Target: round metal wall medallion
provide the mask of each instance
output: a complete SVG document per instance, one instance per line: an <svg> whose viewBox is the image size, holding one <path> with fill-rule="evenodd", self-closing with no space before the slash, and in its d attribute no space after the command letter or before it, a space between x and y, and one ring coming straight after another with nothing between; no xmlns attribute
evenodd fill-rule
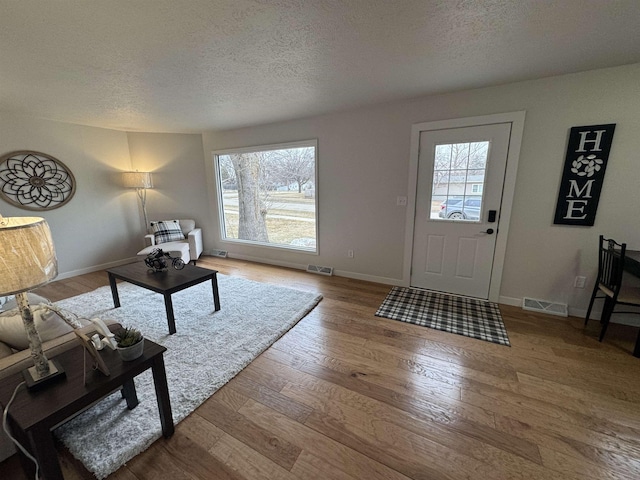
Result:
<svg viewBox="0 0 640 480"><path fill-rule="evenodd" d="M29 210L51 210L62 206L72 198L75 192L75 178L69 169L60 161L49 155L33 151L16 151L0 157L0 197L15 206Z"/></svg>

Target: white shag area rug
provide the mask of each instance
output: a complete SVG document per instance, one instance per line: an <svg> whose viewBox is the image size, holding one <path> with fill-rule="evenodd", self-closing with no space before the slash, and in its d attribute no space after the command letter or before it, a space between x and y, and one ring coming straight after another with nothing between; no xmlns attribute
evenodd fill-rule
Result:
<svg viewBox="0 0 640 480"><path fill-rule="evenodd" d="M102 287L92 292L61 301L57 305L86 318L113 319L124 325L140 329L144 336L168 348L164 355L174 424L181 421L314 308L321 299L320 295L218 274L221 310L214 312L211 282L202 283L172 295L176 322L177 333L169 336L163 296L126 282L117 284L122 307L114 309L110 287ZM134 378L140 404L130 412L118 391L77 417L56 429L55 434L82 463L99 479L106 477L161 437L161 428L151 369Z"/></svg>

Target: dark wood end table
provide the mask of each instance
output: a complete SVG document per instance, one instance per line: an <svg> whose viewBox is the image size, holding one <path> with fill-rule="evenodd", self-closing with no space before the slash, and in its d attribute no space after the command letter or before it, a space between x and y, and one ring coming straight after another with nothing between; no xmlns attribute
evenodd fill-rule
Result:
<svg viewBox="0 0 640 480"><path fill-rule="evenodd" d="M87 354L87 363L86 386L84 381L83 347L79 345L54 357L63 367L67 376L36 391L28 391L25 386L20 388L8 412L8 421L14 435L33 455L38 461L42 478L48 480L63 479L54 444L52 430L85 410L104 397L121 388L129 410L135 408L138 404L134 381L134 377L151 367L153 376L163 435L167 438L173 435L174 427L163 356L166 348L146 339L143 355L134 361L124 362L120 359L118 352L105 348L99 353L109 369L111 376L105 376L97 370L91 370L91 357ZM18 373L0 381L0 403L6 406L15 389L23 380L22 374ZM23 466L29 478L34 477L35 466L21 454Z"/></svg>
<svg viewBox="0 0 640 480"><path fill-rule="evenodd" d="M169 269L163 272L152 272L142 261L108 269L107 270L115 308L121 307L117 289L116 279L120 279L163 295L170 335L176 333L175 320L171 295L177 292L206 281L211 280L214 300L215 311L220 311L220 305L217 280L217 271L186 264L182 270Z"/></svg>

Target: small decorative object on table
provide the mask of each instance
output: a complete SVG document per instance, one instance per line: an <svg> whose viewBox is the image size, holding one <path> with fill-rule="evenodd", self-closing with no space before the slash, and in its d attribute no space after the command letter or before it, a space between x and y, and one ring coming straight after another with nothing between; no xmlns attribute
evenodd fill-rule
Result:
<svg viewBox="0 0 640 480"><path fill-rule="evenodd" d="M92 368L98 370L106 376L110 376L110 372L107 366L97 350L96 349L94 343L83 333L78 330L74 330L74 332L83 346L85 350L85 355L88 351L93 360L93 364ZM86 376L86 364L85 363L84 374L84 384L87 385ZM83 354L83 360L86 362L86 358Z"/></svg>
<svg viewBox="0 0 640 480"><path fill-rule="evenodd" d="M116 350L117 346L114 335L102 320L98 318L94 318L90 320L94 325L97 331L91 338L96 350L102 350L106 346L113 350ZM102 335L103 337L99 336Z"/></svg>
<svg viewBox="0 0 640 480"><path fill-rule="evenodd" d="M141 356L144 349L144 339L139 330L130 327L117 330L114 335L117 345L117 349L123 361L131 361Z"/></svg>
<svg viewBox="0 0 640 480"><path fill-rule="evenodd" d="M174 269L179 270L183 269L185 265L184 261L180 258L172 258L168 252L163 252L163 250L158 248L153 250L145 259L146 266L153 270L155 273L164 271L168 269L168 263L167 259L169 259Z"/></svg>

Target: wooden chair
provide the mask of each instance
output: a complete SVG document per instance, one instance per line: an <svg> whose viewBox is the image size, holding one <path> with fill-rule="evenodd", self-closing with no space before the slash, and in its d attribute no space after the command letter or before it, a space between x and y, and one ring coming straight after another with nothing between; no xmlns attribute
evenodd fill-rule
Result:
<svg viewBox="0 0 640 480"><path fill-rule="evenodd" d="M614 312L616 305L640 306L640 288L623 286L622 282L626 248L626 244L621 244L612 239L606 239L600 234L599 239L599 251L598 272L585 320L585 326L587 325L595 299L601 297L605 300L600 321L602 325L599 341L604 338L611 316ZM640 313L631 311L627 312L618 311L617 313ZM598 292L605 295L598 297Z"/></svg>

